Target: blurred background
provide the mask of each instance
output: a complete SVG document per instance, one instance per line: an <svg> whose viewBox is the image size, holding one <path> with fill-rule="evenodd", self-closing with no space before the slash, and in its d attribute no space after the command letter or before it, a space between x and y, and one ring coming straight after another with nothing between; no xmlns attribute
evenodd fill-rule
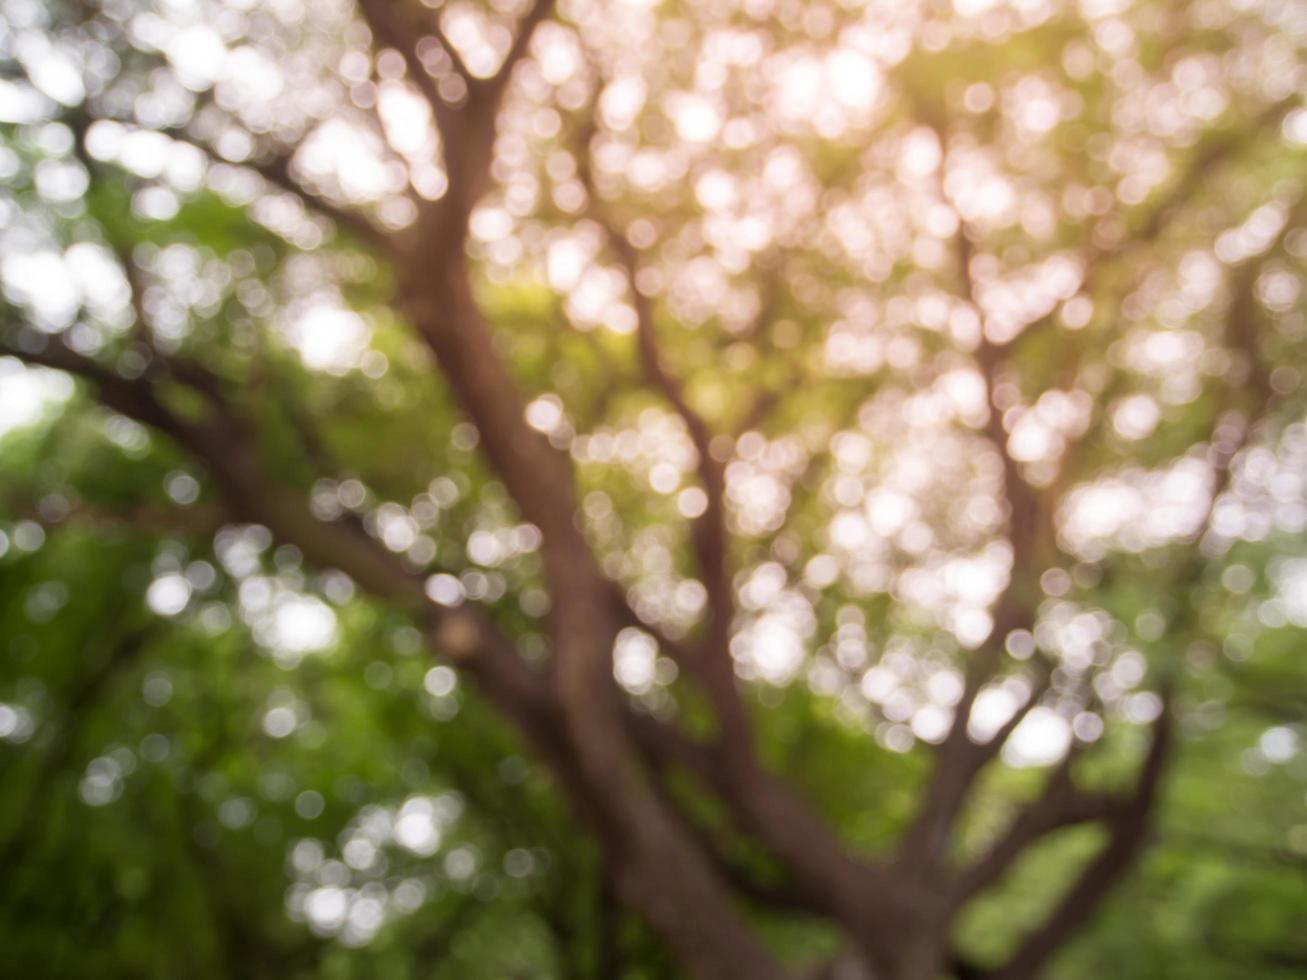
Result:
<svg viewBox="0 0 1307 980"><path fill-rule="evenodd" d="M430 637L425 618L235 507L221 443L197 455L184 433L215 404L239 411L231 470L247 464L325 527L355 527L443 609L481 608L528 664L551 662L550 609L561 600L543 572L541 532L482 452L482 433L429 353L405 304L443 215L465 200L468 277L488 335L520 392L526 426L572 465L578 524L632 614L613 642L613 683L630 710L700 736L711 728L704 699L668 647L704 634L713 590L695 534L719 514L726 541L730 659L762 757L859 853L883 854L910 829L949 731L999 742L956 827L956 860L980 856L1070 758L1085 786L1129 784L1166 709L1176 733L1135 864L1039 975L1066 978L1286 978L1307 975L1307 668L1307 416L1303 413L1307 5L1286 0L813 0L564 0L537 23L513 0L349 4L343 0L2 0L0 18L0 969L23 977L650 978L688 975L658 933L615 900L603 855L540 760ZM1103 845L1105 828L1091 822L1035 838L951 922L951 943L976 968L1003 963ZM767 947L801 976L839 949L839 931L808 911L750 899L745 914ZM671 778L669 789L732 863L785 894L785 873L702 789ZM487 104L498 78L484 160L449 139L451 120ZM1002 660L969 692L970 669L989 650Z"/></svg>

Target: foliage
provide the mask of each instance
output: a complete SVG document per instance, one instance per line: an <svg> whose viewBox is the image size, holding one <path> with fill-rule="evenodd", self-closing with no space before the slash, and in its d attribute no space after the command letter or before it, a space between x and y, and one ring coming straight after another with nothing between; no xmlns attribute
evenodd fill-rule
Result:
<svg viewBox="0 0 1307 980"><path fill-rule="evenodd" d="M1304 220L1306 21L1284 3L596 3L261 3L5 2L0 31L0 303L0 927L8 973L57 977L669 977L713 970L698 927L782 973L873 966L885 976L1297 977L1307 962L1303 628L1307 625ZM838 851L856 910L797 841Z"/></svg>

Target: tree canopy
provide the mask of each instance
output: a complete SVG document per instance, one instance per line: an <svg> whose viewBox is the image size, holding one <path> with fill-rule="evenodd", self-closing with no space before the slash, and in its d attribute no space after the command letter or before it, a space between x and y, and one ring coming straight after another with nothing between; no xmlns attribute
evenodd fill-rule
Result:
<svg viewBox="0 0 1307 980"><path fill-rule="evenodd" d="M1307 753L1299 752L1307 701L1306 197L1307 7L1283 0L663 0L2 0L0 37L0 937L13 975L59 977L602 978L1294 978L1307 969Z"/></svg>

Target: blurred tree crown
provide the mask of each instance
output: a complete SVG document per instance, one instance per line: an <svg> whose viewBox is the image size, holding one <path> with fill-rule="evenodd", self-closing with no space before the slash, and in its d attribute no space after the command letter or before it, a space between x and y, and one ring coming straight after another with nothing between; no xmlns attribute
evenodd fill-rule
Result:
<svg viewBox="0 0 1307 980"><path fill-rule="evenodd" d="M598 978L1295 977L1307 970L1307 755L1299 751L1307 700L1307 420L1304 415L1307 116L1307 6L1282 0L971 0L898 2L502 0L2 0L0 35L0 926L11 975L62 977Z"/></svg>

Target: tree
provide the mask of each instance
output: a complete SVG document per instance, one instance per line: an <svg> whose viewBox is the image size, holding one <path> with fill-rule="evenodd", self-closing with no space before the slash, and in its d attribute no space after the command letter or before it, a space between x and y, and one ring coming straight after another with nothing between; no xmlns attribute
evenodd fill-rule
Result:
<svg viewBox="0 0 1307 980"><path fill-rule="evenodd" d="M422 676L438 717L462 676L550 776L518 800L484 784L506 736L468 707L440 764L486 820L553 825L585 886L646 922L684 974L707 977L1036 977L1092 918L1147 844L1174 743L1246 687L1255 718L1295 702L1281 628L1303 625L1301 545L1302 364L1302 36L1289 7L1015 4L872 6L446 4L362 0L348 7L10 3L4 39L10 222L3 251L8 382L54 393L56 417L6 436L8 551L23 592L9 590L15 694L0 720L37 749L11 790L26 801L4 840L12 862L39 842L53 774L76 767L85 804L112 802L138 762L131 751L81 760L81 716L144 651L172 647L205 664L190 695L214 720L189 756L154 831L191 855L198 882L155 888L160 901L194 887L217 926L212 956L252 950L232 972L309 969L303 949L243 907L208 848L220 832L197 808L214 802L223 827L250 825L256 805L221 782L259 779L261 762L232 725L232 706L263 702L263 734L295 740L300 777L335 753L386 754L431 720L394 718ZM291 908L320 931L363 943L401 899L399 884L341 890L352 868L367 878L382 838L428 857L462 798L415 796L396 810L358 810L337 881L292 893ZM995 943L958 940L967 917L1034 851L1057 885ZM370 661L363 680L309 662L334 637L427 650L439 665L418 672L397 652ZM70 649L103 648L24 689L43 629ZM318 670L334 724L305 724L305 702L275 678ZM1259 722L1261 766L1292 759L1296 728ZM323 813L324 793L262 787L305 820ZM598 922L586 969L613 974L612 925ZM598 843L599 864L568 834L553 791ZM144 674L146 706L173 700L171 673ZM291 865L321 868L322 854L298 842ZM4 901L13 915L31 896L20 875ZM1072 853L1043 848L1089 826Z"/></svg>

